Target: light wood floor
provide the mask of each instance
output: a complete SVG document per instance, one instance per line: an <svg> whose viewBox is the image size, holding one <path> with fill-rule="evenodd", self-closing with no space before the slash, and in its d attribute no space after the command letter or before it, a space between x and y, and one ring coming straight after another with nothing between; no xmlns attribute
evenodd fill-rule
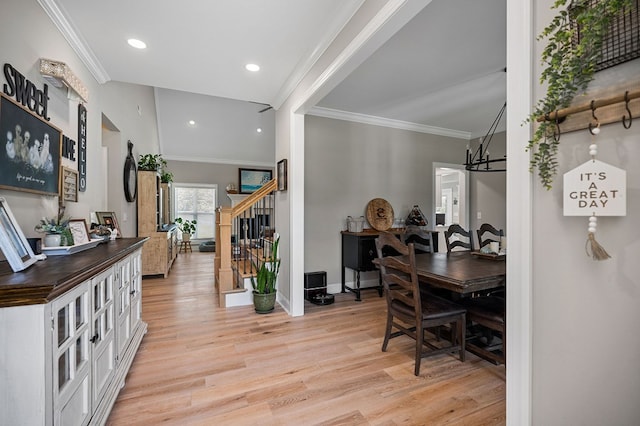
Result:
<svg viewBox="0 0 640 426"><path fill-rule="evenodd" d="M308 303L305 317L289 317L279 305L272 314L257 315L251 307L219 309L213 283L213 253L179 254L167 279L153 278L143 280L143 318L148 324L148 330L109 418L108 425L154 425L158 424L197 425L492 425L505 424L505 370L503 366L495 366L469 353L464 363L449 355L423 359L420 378L413 375L413 341L406 337L393 338L386 353L380 351L385 321L385 301L375 291L363 292L363 302L355 302L353 294L340 294L333 305L319 307Z"/></svg>

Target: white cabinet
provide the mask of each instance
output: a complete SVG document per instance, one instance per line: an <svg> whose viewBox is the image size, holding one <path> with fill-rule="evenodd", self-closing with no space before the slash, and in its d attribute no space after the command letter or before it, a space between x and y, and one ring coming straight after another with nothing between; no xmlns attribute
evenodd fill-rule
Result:
<svg viewBox="0 0 640 426"><path fill-rule="evenodd" d="M139 248L123 258L82 281L48 303L0 308L0 357L2 364L0 371L0 424L23 425L73 425L104 424L121 387L147 327L141 318L141 249Z"/></svg>
<svg viewBox="0 0 640 426"><path fill-rule="evenodd" d="M90 408L92 403L91 390L91 369L90 341L93 334L91 314L89 309L91 296L89 282L85 282L69 292L52 302L52 331L53 349L52 353L53 381L53 404L55 416L54 424L67 425L84 425L89 422L91 414Z"/></svg>

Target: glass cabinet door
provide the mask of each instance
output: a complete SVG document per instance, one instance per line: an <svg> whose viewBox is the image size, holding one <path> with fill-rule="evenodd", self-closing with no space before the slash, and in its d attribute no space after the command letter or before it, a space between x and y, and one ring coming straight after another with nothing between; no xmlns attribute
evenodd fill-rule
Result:
<svg viewBox="0 0 640 426"><path fill-rule="evenodd" d="M88 282L78 286L67 294L56 300L52 305L53 345L53 398L56 416L53 423L62 425L67 424L73 419L73 423L77 423L80 418L85 425L90 417L91 408L90 387L90 328L91 324L89 307L90 303L89 287Z"/></svg>
<svg viewBox="0 0 640 426"><path fill-rule="evenodd" d="M115 267L108 269L95 277L91 281L93 334L91 338L92 346L92 393L94 404L101 399L114 373L115 363L114 302L114 295Z"/></svg>
<svg viewBox="0 0 640 426"><path fill-rule="evenodd" d="M126 348L126 344L129 340L131 335L130 306L131 278L132 260L129 257L117 264L116 286L117 288L116 296L117 338L117 359L119 359Z"/></svg>

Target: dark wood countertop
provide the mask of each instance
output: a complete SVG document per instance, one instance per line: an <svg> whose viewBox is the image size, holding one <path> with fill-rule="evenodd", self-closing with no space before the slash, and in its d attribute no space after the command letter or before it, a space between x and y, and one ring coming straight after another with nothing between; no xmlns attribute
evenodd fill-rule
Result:
<svg viewBox="0 0 640 426"><path fill-rule="evenodd" d="M48 256L46 260L36 262L24 271L13 272L6 261L0 263L0 308L5 307L47 303L110 266L142 246L148 237L143 238L123 238L102 243L95 247L75 254L59 256Z"/></svg>

